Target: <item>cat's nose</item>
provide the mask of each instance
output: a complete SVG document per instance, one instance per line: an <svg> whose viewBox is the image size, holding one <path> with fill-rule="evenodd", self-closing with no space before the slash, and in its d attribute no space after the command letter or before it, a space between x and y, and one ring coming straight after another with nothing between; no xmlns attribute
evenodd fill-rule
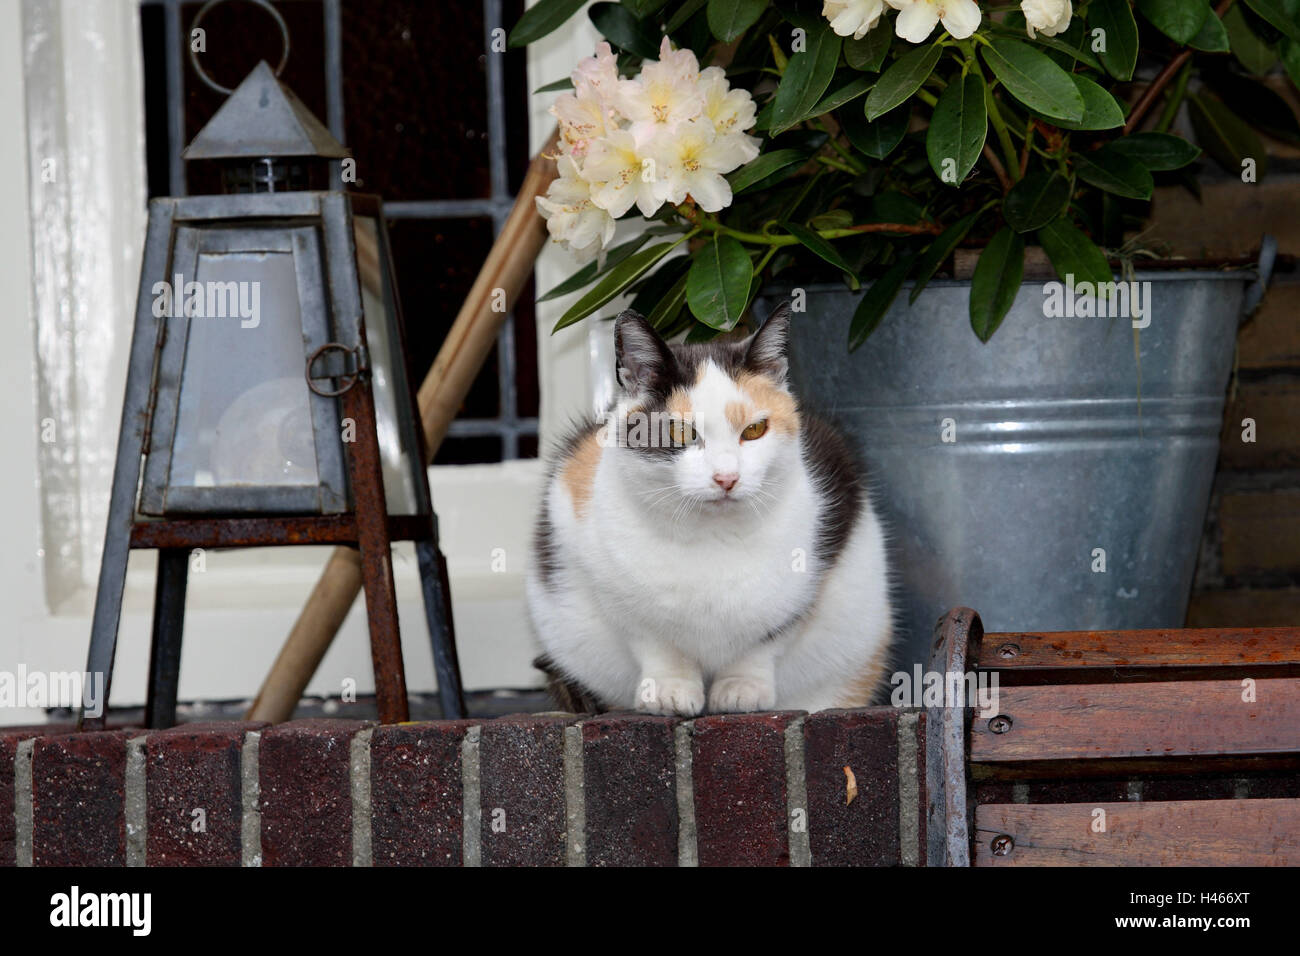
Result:
<svg viewBox="0 0 1300 956"><path fill-rule="evenodd" d="M732 472L723 473L719 472L713 474L713 481L726 492L730 492L738 482L739 478L738 473Z"/></svg>

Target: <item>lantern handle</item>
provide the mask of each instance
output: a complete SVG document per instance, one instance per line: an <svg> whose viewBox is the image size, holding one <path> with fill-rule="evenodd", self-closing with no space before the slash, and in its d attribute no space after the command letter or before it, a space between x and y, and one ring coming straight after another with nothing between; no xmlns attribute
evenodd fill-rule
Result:
<svg viewBox="0 0 1300 956"><path fill-rule="evenodd" d="M280 30L283 44L283 52L278 65L274 68L274 75L278 78L285 67L290 53L290 41L287 23L279 12L270 4L269 0L243 0L266 10L276 22ZM226 95L233 93L233 89L223 86L203 69L192 43L187 51L193 68L199 77L209 88ZM191 31L197 29L204 16L214 7L226 2L226 0L207 0L196 14L191 24Z"/></svg>
<svg viewBox="0 0 1300 956"><path fill-rule="evenodd" d="M368 352L363 345L350 347L337 342L327 342L315 350L307 360L306 367L306 381L311 391L323 397L336 397L348 392L369 369ZM343 352L346 361L347 356L352 356L352 367L345 367L343 371L336 373L327 373L318 377L313 375L313 366L320 357L331 351ZM337 378L342 380L342 384L336 389L323 388L316 384L316 378Z"/></svg>

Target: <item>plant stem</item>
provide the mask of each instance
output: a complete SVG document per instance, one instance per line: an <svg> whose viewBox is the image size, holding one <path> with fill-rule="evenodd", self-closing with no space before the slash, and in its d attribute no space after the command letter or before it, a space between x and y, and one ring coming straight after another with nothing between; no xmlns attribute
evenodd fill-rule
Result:
<svg viewBox="0 0 1300 956"><path fill-rule="evenodd" d="M1168 99L1154 128L1158 132L1167 132L1172 124L1185 97L1192 67L1191 63L1187 61L1179 72L1170 91Z"/></svg>
<svg viewBox="0 0 1300 956"><path fill-rule="evenodd" d="M1009 131L997 105L993 92L986 79L975 55L971 53L967 61L971 68L984 83L986 106L990 121L993 126L1006 162L1006 167L999 179L1009 178L1012 183L1020 179L1020 164Z"/></svg>
<svg viewBox="0 0 1300 956"><path fill-rule="evenodd" d="M853 167L847 163L840 161L828 156L817 156L816 161L830 167L855 176L859 175L858 171Z"/></svg>
<svg viewBox="0 0 1300 956"><path fill-rule="evenodd" d="M1134 104L1122 131L1123 135L1128 135L1136 129L1160 93L1190 59L1193 51L1189 47L1170 60L1144 91ZM1232 5L1235 0L1223 0L1215 8L1214 13L1221 18Z"/></svg>
<svg viewBox="0 0 1300 956"><path fill-rule="evenodd" d="M915 224L895 223L868 223L835 229L816 231L820 237L830 240L878 232L893 232L905 234L937 234L943 230L938 224L928 222ZM750 244L779 247L797 244L799 240L794 235L771 235L732 229L715 220L704 218L695 223L697 230L703 230L725 235Z"/></svg>

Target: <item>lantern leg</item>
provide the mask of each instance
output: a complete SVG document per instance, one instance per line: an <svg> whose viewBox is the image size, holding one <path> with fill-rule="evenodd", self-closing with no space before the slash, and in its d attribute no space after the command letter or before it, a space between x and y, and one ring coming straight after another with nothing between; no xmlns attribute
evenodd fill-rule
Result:
<svg viewBox="0 0 1300 956"><path fill-rule="evenodd" d="M456 647L454 625L449 597L450 591L446 560L435 538L416 540L415 545L431 642L442 714L445 719L459 719L467 716Z"/></svg>
<svg viewBox="0 0 1300 956"><path fill-rule="evenodd" d="M175 725L179 674L188 572L189 551L183 548L168 548L159 550L145 723L148 729L164 729Z"/></svg>

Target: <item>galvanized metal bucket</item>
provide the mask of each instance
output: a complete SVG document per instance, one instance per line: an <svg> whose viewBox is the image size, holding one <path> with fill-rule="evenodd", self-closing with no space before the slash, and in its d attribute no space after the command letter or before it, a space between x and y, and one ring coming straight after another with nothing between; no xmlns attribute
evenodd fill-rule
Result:
<svg viewBox="0 0 1300 956"><path fill-rule="evenodd" d="M806 286L806 313L796 314L791 359L793 380L802 404L826 414L856 440L869 469L873 498L887 526L895 584L895 612L906 664L926 661L934 623L950 606L967 605L980 611L987 631L1182 627L1215 468L1223 409L1239 320L1256 272L1139 272L1135 278L1150 298L1149 326L1134 330L1131 317L1048 317L1048 284L1027 280L1000 328L987 345L975 338L968 321L969 281L932 281L909 309L907 286L875 332L855 354L846 351L848 328L859 297L840 286ZM772 289L755 306L762 318L791 291Z"/></svg>

